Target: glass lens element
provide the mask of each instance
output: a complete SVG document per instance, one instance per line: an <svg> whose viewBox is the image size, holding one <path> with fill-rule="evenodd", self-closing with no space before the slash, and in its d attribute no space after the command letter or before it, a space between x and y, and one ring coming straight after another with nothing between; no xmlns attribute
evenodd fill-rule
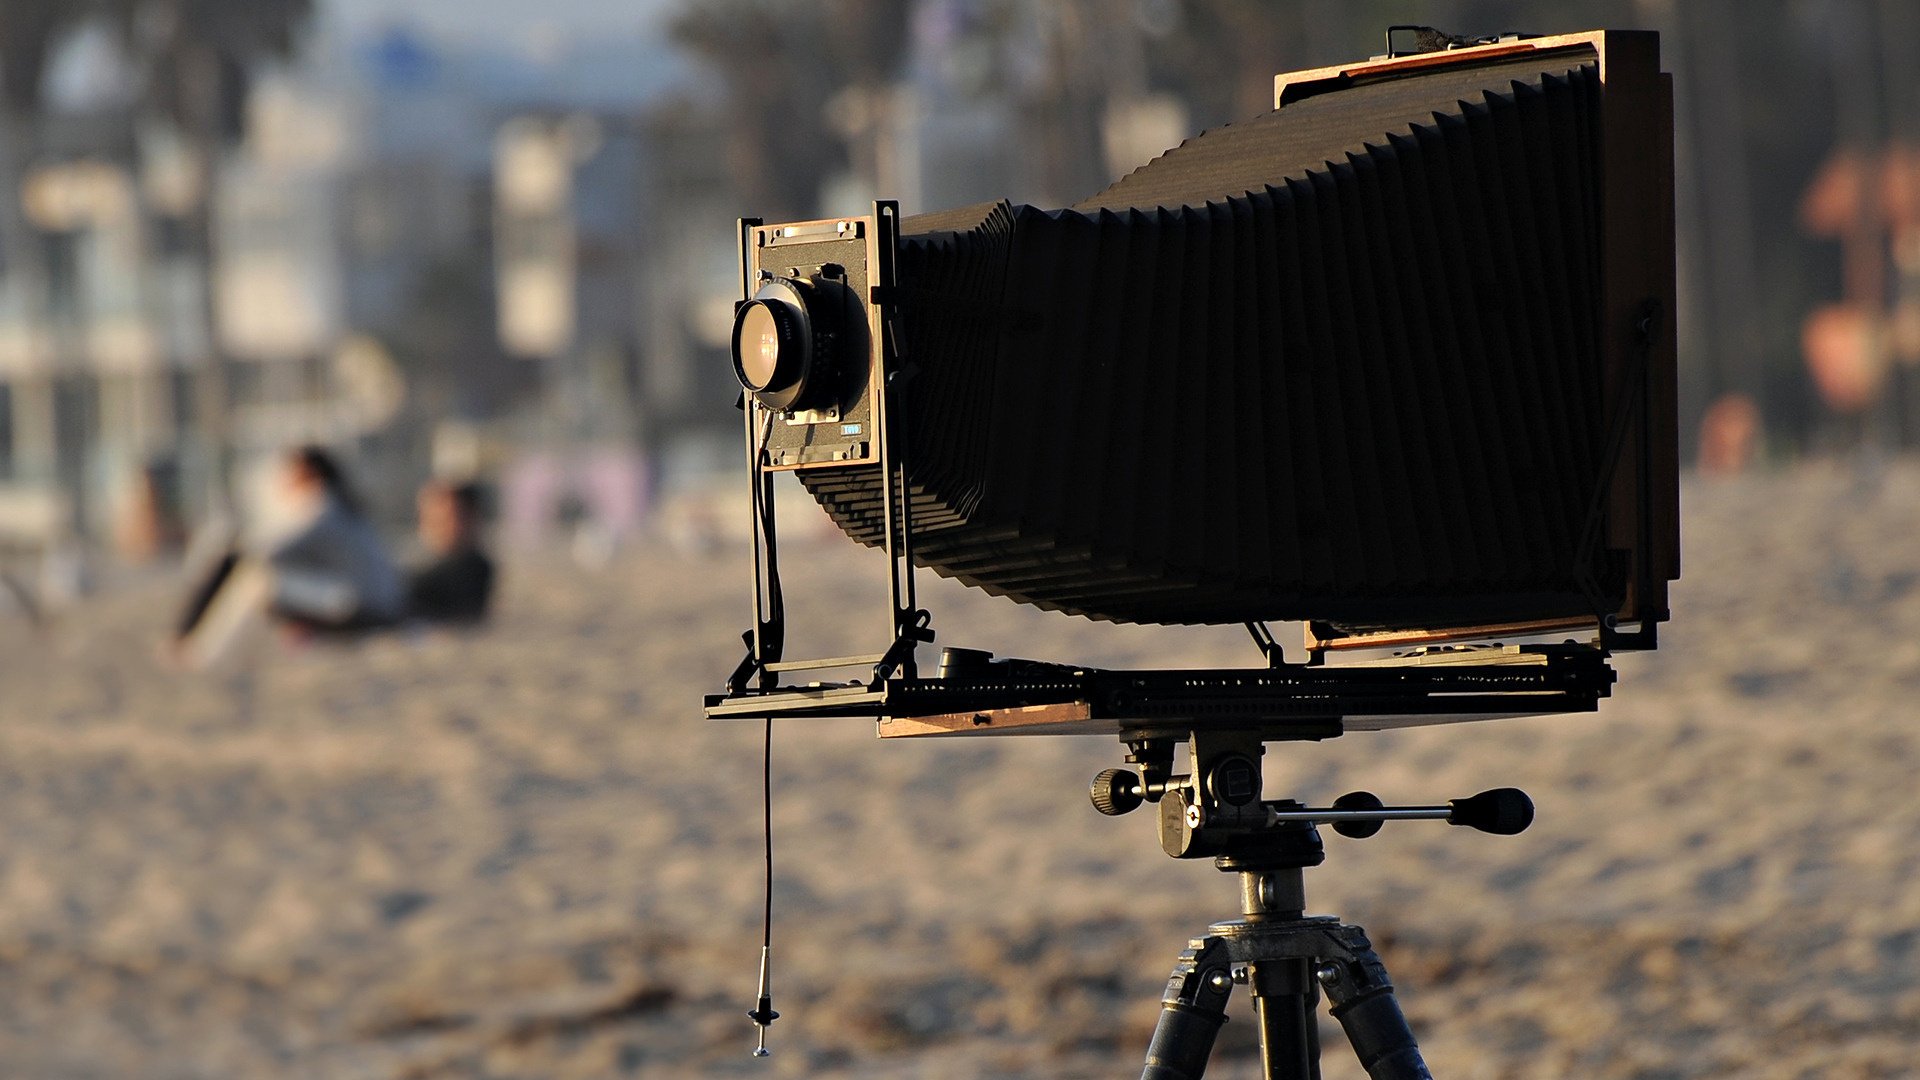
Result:
<svg viewBox="0 0 1920 1080"><path fill-rule="evenodd" d="M754 302L743 311L736 340L737 356L742 380L749 389L756 391L768 389L774 379L780 357L781 336L775 315L765 302Z"/></svg>

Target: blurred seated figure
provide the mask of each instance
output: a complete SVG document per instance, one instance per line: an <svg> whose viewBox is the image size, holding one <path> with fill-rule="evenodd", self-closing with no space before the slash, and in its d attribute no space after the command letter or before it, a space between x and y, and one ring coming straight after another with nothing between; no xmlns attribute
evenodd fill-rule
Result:
<svg viewBox="0 0 1920 1080"><path fill-rule="evenodd" d="M315 631L350 631L390 626L405 615L404 581L372 524L365 518L336 460L322 448L307 446L289 455L283 476L285 487L306 523L270 547L264 559L275 581L269 611L283 622Z"/></svg>
<svg viewBox="0 0 1920 1080"><path fill-rule="evenodd" d="M393 625L405 615L406 585L371 523L365 518L337 460L320 446L304 446L290 452L281 463L275 491L297 524L256 553L231 547L195 584L175 631L175 657L190 667L206 667L216 661L260 615L270 616L295 637L358 632Z"/></svg>
<svg viewBox="0 0 1920 1080"><path fill-rule="evenodd" d="M470 624L486 619L494 581L494 563L480 547L481 492L477 483L449 483L435 481L423 486L418 496L418 538L428 560L413 571L408 588L408 615L424 622Z"/></svg>

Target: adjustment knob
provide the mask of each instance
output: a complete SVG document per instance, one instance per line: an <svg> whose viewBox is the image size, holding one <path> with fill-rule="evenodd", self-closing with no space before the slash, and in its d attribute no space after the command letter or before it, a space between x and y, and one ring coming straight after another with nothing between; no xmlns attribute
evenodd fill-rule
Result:
<svg viewBox="0 0 1920 1080"><path fill-rule="evenodd" d="M1529 796L1517 788L1500 788L1482 792L1469 798L1452 800L1449 804L1451 812L1447 820L1452 824L1465 826L1497 835L1515 835L1529 827L1534 817L1534 806Z"/></svg>
<svg viewBox="0 0 1920 1080"><path fill-rule="evenodd" d="M1343 795L1334 801L1333 808L1337 810L1358 811L1373 811L1383 809L1384 803L1371 792L1357 791ZM1334 830L1342 836L1358 839L1370 837L1379 832L1384 824L1381 820L1361 820L1357 821L1338 821L1333 823Z"/></svg>
<svg viewBox="0 0 1920 1080"><path fill-rule="evenodd" d="M1105 816L1117 816L1125 814L1139 807L1143 801L1140 780L1133 772L1117 768L1104 769L1094 777L1090 787L1090 798L1095 809Z"/></svg>

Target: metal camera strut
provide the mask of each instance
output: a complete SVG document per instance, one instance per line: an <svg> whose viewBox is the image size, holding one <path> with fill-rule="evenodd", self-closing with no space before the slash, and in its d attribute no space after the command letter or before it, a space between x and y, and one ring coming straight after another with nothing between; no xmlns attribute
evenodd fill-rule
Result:
<svg viewBox="0 0 1920 1080"><path fill-rule="evenodd" d="M1218 869L1241 876L1241 918L1214 923L1181 954L1167 986L1141 1080L1198 1080L1203 1076L1234 985L1247 985L1253 993L1265 1080L1318 1080L1320 1046L1314 1009L1323 990L1368 1076L1375 1080L1432 1080L1382 964L1362 929L1329 916L1306 916L1303 870L1325 861L1318 823L1355 838L1370 836L1386 821L1434 819L1510 836L1532 823L1532 802L1518 789L1497 789L1439 806L1387 807L1369 793L1353 792L1326 809L1260 799L1261 740L1256 732L1194 732L1189 735L1190 774L1172 775L1173 739L1133 740L1128 758L1139 770L1106 769L1093 780L1091 796L1096 809L1107 815L1125 814L1148 800L1157 803L1162 849L1176 858L1213 858Z"/></svg>
<svg viewBox="0 0 1920 1080"><path fill-rule="evenodd" d="M876 325L878 390L873 399L873 435L881 477L883 512L888 523L884 545L889 565L889 645L879 654L793 661L784 660L786 620L779 567L773 479L765 443L776 412L749 394L742 395L750 484L756 622L743 636L748 652L727 681L728 696L778 689L783 672L870 666L869 690L877 691L897 672L911 679L916 673L915 647L934 640L930 613L918 608L913 574L912 523L905 457L905 410L896 408L899 393L912 371L899 357L894 265L899 225L898 203L884 200L873 203L870 283L866 303L882 312ZM763 224L760 219L740 219L738 236L743 298L754 296L750 254L754 229ZM841 231L858 222L840 222Z"/></svg>

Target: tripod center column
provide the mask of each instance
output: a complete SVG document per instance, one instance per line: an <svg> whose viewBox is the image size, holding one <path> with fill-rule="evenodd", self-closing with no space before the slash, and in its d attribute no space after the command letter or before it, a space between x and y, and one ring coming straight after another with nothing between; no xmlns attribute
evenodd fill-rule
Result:
<svg viewBox="0 0 1920 1080"><path fill-rule="evenodd" d="M1244 870L1240 873L1243 915L1250 921L1281 918L1301 918L1304 913L1304 877L1302 867L1287 867L1278 869Z"/></svg>

